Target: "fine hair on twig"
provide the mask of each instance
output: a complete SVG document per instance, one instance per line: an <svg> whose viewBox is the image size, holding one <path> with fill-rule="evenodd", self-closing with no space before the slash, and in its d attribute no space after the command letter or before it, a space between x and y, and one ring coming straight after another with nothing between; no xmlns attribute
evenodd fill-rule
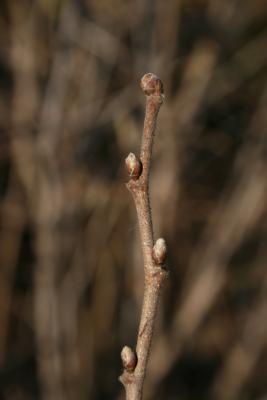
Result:
<svg viewBox="0 0 267 400"><path fill-rule="evenodd" d="M143 393L143 387L151 345L158 303L162 285L168 275L165 266L167 251L166 243L163 238L159 238L154 243L153 229L149 196L149 183L150 167L152 155L153 139L155 131L158 112L163 102L163 85L161 81L155 74L146 73L141 80L141 87L146 97L146 109L142 140L141 144L140 159L133 153L129 154L125 161L130 180L126 185L133 197L137 213L143 257L144 269L144 295L140 322L139 327L136 349L132 350L129 346L125 346L122 350L121 355L124 371L120 377L120 380L124 386L127 400L141 400Z"/></svg>

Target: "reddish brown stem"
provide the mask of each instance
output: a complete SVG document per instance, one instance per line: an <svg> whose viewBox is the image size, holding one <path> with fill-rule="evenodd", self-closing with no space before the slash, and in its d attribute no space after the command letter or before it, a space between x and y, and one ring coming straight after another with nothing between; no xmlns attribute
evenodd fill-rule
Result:
<svg viewBox="0 0 267 400"><path fill-rule="evenodd" d="M120 378L125 388L127 400L141 400L148 359L150 351L158 302L162 284L166 278L167 272L161 264L157 264L153 258L153 245L154 245L152 220L149 197L149 177L153 142L153 138L156 126L156 121L159 110L163 100L163 89L161 81L153 74L149 73L144 76L141 81L141 86L147 97L146 110L141 148L140 158L142 163L142 173L139 179L132 179L128 182L127 187L132 194L135 204L138 218L144 264L145 283L143 304L136 347L137 363L135 370L131 371L124 369L123 373Z"/></svg>

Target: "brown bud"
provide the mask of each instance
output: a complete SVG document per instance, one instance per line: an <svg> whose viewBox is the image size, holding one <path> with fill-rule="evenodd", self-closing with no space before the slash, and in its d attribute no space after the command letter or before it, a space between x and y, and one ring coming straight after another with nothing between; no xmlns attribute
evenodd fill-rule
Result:
<svg viewBox="0 0 267 400"><path fill-rule="evenodd" d="M140 85L146 96L152 95L156 95L161 97L159 98L163 98L163 86L162 82L155 74L151 73L147 73L142 77Z"/></svg>
<svg viewBox="0 0 267 400"><path fill-rule="evenodd" d="M153 248L153 253L152 253L154 261L159 265L164 264L165 261L167 256L167 248L165 240L162 238L158 238Z"/></svg>
<svg viewBox="0 0 267 400"><path fill-rule="evenodd" d="M137 364L137 357L135 352L128 346L124 346L121 352L121 357L124 369L129 372L133 372Z"/></svg>
<svg viewBox="0 0 267 400"><path fill-rule="evenodd" d="M125 165L130 177L136 180L137 179L139 178L142 172L142 164L140 160L132 153L130 153L125 160Z"/></svg>

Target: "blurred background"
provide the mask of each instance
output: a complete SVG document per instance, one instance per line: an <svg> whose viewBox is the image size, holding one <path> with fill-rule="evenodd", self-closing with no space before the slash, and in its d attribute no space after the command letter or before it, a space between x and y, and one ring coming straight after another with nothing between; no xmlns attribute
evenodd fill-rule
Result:
<svg viewBox="0 0 267 400"><path fill-rule="evenodd" d="M155 72L164 82L166 98L160 111L154 149L151 182L151 195L155 237L165 237L169 247L169 279L163 290L146 382L144 399L217 400L267 400L267 133L267 5L265 0L134 0L2 0L0 4L0 355L0 398L4 400L85 400L124 399L123 388L117 379L121 372L120 350L125 344L135 346L143 292L143 276L138 227L133 201L125 186L124 160L130 151L138 155L144 115L145 98L139 87L140 78L147 72Z"/></svg>

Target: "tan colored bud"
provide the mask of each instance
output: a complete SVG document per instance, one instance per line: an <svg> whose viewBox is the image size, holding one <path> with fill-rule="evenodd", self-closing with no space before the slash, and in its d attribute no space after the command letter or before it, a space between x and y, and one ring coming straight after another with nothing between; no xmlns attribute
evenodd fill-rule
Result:
<svg viewBox="0 0 267 400"><path fill-rule="evenodd" d="M128 346L124 346L121 352L121 357L124 369L129 372L133 372L137 364L137 357L135 352Z"/></svg>
<svg viewBox="0 0 267 400"><path fill-rule="evenodd" d="M167 252L167 246L165 240L162 238L158 238L153 248L153 253L152 253L154 261L159 265L164 264L165 260L166 262Z"/></svg>
<svg viewBox="0 0 267 400"><path fill-rule="evenodd" d="M163 86L162 82L155 74L151 73L147 73L142 77L140 85L146 96L152 95L156 95L161 97L162 99L163 95Z"/></svg>
<svg viewBox="0 0 267 400"><path fill-rule="evenodd" d="M142 164L140 160L132 153L129 153L129 154L125 160L125 165L130 177L136 180L137 179L139 178L142 172Z"/></svg>

